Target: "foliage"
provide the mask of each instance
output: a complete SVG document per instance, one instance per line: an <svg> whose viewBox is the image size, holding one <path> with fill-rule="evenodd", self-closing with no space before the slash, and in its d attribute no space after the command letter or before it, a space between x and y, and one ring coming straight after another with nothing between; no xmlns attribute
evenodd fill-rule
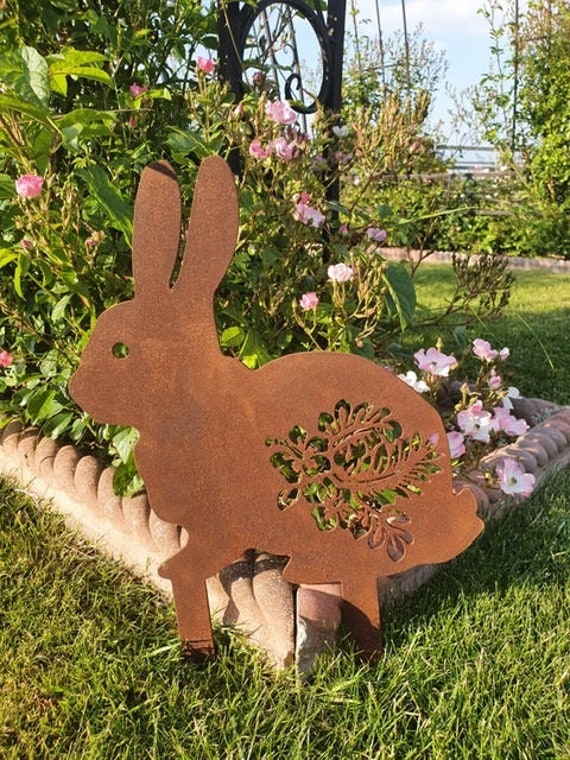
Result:
<svg viewBox="0 0 570 760"><path fill-rule="evenodd" d="M445 73L445 61L423 37L420 28L409 37L408 43L396 36L382 42L366 37L353 39L346 71L344 116L355 130L355 147L351 172L345 174L344 198L366 198L388 207L398 224L387 226L387 245L417 250L426 254L434 250L499 253L528 256L564 253L568 236L568 215L563 204L540 192L534 171L518 148L529 146L528 131L520 112L515 120L514 52L509 55L513 43L514 27L506 21L513 12L512 3L488 2L483 10L489 25L494 66L474 92L474 107L483 125L481 138L495 146L502 163L499 173L470 175L454 174L452 155L444 162L436 146L444 141L437 128L430 125L432 99ZM540 88L529 86L529 93L540 92ZM361 155L357 155L358 145L366 146ZM473 108L467 117L473 121Z"/></svg>
<svg viewBox="0 0 570 760"><path fill-rule="evenodd" d="M388 101L390 112L395 111L417 129L423 128L430 114L434 94L440 86L447 70L445 54L425 38L421 25L405 39L401 32L382 40L368 36L348 36L348 58L345 69L344 105L349 112L371 109L378 119L384 118L383 112ZM401 136L398 128L395 137Z"/></svg>
<svg viewBox="0 0 570 760"><path fill-rule="evenodd" d="M0 64L0 206L3 224L0 252L0 344L9 347L15 359L8 375L2 376L0 410L22 414L27 422L43 425L46 434L110 443L117 464L130 457L125 431L96 427L72 405L66 386L96 316L106 307L129 295L132 198L139 170L155 156L174 108L178 113L189 76L173 66L187 55L207 26L199 6L183 3L166 8L166 3L86 3L81 7L62 0L42 5L41 14L32 2L8 2L0 13L6 35L2 38ZM16 195L13 181L23 174L43 178L43 189L40 196ZM164 83L176 82L177 103ZM138 85L131 77L142 77Z"/></svg>
<svg viewBox="0 0 570 760"><path fill-rule="evenodd" d="M567 258L570 231L569 214L570 161L567 150L569 108L567 94L570 83L570 10L563 0L546 3L530 0L526 13L517 19L513 4L489 0L482 10L489 23L495 66L484 78L474 98L474 106L483 125L484 138L497 147L503 157L504 163L512 168L515 177L510 190L518 198L505 225L506 238L512 240L512 249L528 255L558 255Z"/></svg>

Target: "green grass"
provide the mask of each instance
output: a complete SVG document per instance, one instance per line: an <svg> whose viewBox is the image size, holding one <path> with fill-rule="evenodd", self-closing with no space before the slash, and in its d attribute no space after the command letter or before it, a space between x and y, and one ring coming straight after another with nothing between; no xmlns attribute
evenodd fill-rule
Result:
<svg viewBox="0 0 570 760"><path fill-rule="evenodd" d="M489 528L457 561L409 599L384 610L385 653L374 666L360 665L346 642L304 682L291 671L276 676L232 630L217 630L219 657L200 668L180 660L173 609L160 596L65 530L60 517L42 511L22 493L0 484L0 758L10 760L49 758L215 759L272 758L297 760L409 759L570 760L570 471L564 472L516 510ZM528 273L519 276L509 315L474 333L513 350L514 382L527 393L569 403L570 361L567 334L570 277ZM443 297L450 281L444 267L425 267L420 286ZM555 372L544 358L542 343L556 367Z"/></svg>
<svg viewBox="0 0 570 760"><path fill-rule="evenodd" d="M412 599L384 611L385 654L375 666L359 666L346 642L334 656L326 657L310 680L302 683L290 672L275 676L233 632L218 631L219 659L200 668L180 660L173 611L158 595L63 529L60 517L43 512L21 494L0 488L0 568L2 605L0 609L0 757L5 758L299 758L498 758L570 758L570 474L560 476L541 493L488 530L453 566L416 593Z"/></svg>

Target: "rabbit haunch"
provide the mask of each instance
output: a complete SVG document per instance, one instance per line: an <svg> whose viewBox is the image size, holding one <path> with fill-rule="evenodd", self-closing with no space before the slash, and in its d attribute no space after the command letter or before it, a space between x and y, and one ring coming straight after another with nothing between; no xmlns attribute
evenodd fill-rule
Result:
<svg viewBox="0 0 570 760"><path fill-rule="evenodd" d="M254 371L221 353L214 319L213 296L233 256L238 227L238 206L234 180L225 162L215 156L204 161L198 174L183 260L178 277L170 284L178 253L181 212L178 184L173 170L166 163L153 164L143 172L135 205L133 245L134 299L111 308L99 318L71 384L72 395L84 410L99 421L136 427L141 435L135 455L153 509L160 518L186 527L189 537L187 547L164 563L160 572L172 580L180 634L193 651L210 653L214 650L204 581L250 548L290 557L283 575L293 583L341 582L345 620L362 650L372 654L380 650L377 578L426 563L445 562L464 550L482 530L471 491L453 492L448 446L442 422L436 411L401 380L367 359L343 354L303 353L284 356ZM386 470L394 509L372 504L369 492L356 492L347 485L354 472L353 463L332 460L327 478L338 486L335 496L354 493L375 512L375 550L362 534L340 529L320 530L313 516L310 485L286 508L278 501L286 483L266 441L284 441L295 428L310 430L323 415L337 409L340 401L352 409L388 410L408 448L414 440L414 462L405 466L401 455L368 457ZM421 469L432 456L438 467ZM372 446L384 445L377 430ZM355 428L353 433L363 446L361 431ZM420 487L409 488L415 477Z"/></svg>

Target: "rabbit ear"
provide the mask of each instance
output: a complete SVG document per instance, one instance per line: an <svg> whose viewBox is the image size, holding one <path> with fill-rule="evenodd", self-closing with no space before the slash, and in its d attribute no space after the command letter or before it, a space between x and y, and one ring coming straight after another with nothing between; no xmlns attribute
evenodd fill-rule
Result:
<svg viewBox="0 0 570 760"><path fill-rule="evenodd" d="M135 202L133 230L133 271L136 295L150 296L159 289L168 289L176 262L180 240L181 224L181 206L180 193L176 175L172 167L165 160L152 163L143 170Z"/></svg>
<svg viewBox="0 0 570 760"><path fill-rule="evenodd" d="M235 247L239 224L239 212L236 188L233 175L227 163L218 156L210 156L203 161L199 170L192 205L184 256L180 273L173 289L185 296L192 292L193 296L201 296L211 297L224 275L231 261Z"/></svg>

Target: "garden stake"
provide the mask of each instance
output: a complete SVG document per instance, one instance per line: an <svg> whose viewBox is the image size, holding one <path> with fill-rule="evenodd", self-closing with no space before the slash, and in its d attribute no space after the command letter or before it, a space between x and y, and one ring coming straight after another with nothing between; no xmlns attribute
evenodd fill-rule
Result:
<svg viewBox="0 0 570 760"><path fill-rule="evenodd" d="M143 173L135 204L133 243L134 300L114 305L100 316L71 383L71 395L86 412L99 422L136 427L140 434L135 457L153 509L162 520L183 526L189 534L187 546L161 566L161 575L172 580L179 632L188 652L204 656L214 652L205 580L252 548L289 557L283 576L293 584L341 583L343 620L362 652L373 657L381 648L377 579L424 564L446 562L468 547L482 529L475 498L468 488L454 494L448 444L441 417L416 391L372 361L353 355L320 352L286 355L253 371L220 351L214 316L213 296L232 258L238 230L238 205L234 180L226 163L218 156L205 159L198 174L183 261L177 278L172 281L178 255L182 205L175 173L166 162L152 163Z"/></svg>

